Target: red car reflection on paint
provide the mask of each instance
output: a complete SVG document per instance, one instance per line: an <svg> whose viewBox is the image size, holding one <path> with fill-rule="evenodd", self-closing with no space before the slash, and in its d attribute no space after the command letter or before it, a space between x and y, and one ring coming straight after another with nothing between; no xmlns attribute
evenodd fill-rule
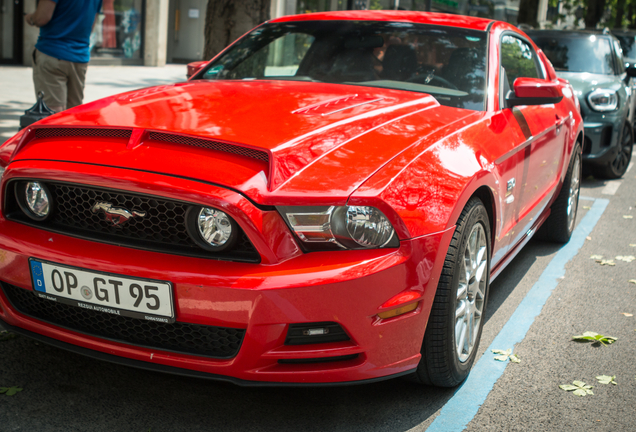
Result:
<svg viewBox="0 0 636 432"><path fill-rule="evenodd" d="M465 379L474 360L484 320L489 284L535 233L551 241L568 242L575 224L581 168L582 121L571 87L557 76L546 58L524 34L509 24L478 18L410 12L341 12L285 17L258 26L196 72L188 82L119 94L56 114L18 133L0 148L2 211L0 222L0 323L7 329L92 356L135 366L228 380L240 384L315 384L369 381L410 374L423 383L453 387Z"/></svg>

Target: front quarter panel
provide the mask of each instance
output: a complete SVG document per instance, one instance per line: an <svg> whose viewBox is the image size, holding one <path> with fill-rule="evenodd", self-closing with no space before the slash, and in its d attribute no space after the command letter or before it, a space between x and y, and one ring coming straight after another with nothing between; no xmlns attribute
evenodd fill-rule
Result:
<svg viewBox="0 0 636 432"><path fill-rule="evenodd" d="M466 202L481 187L490 194L493 204L494 225L493 234L495 238L493 252L507 244L506 233L511 227L504 222L511 220L511 215L505 214L501 186L516 168L513 143L521 139L518 128L509 126L516 121L508 111L492 115L484 113L478 121L460 128L444 137L438 137L439 142L423 150L421 146L416 146L403 153L370 179L350 197L349 204L353 206L375 198L378 207L386 206L394 209L403 221L411 238L446 230L454 225Z"/></svg>

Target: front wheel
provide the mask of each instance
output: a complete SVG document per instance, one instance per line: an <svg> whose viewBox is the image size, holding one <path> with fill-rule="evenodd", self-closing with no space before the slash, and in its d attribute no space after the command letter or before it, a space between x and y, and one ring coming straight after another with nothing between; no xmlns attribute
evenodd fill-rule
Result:
<svg viewBox="0 0 636 432"><path fill-rule="evenodd" d="M605 166L593 167L593 172L596 177L607 179L617 179L622 177L625 173L629 165L632 155L634 137L632 127L627 123L625 123L618 146L618 151L615 158Z"/></svg>
<svg viewBox="0 0 636 432"><path fill-rule="evenodd" d="M460 215L455 232L447 253L425 334L422 349L422 358L414 375L415 379L424 384L446 387L454 387L461 383L468 375L474 361L482 330L489 286L491 246L490 241L490 226L487 212L481 200L472 197Z"/></svg>

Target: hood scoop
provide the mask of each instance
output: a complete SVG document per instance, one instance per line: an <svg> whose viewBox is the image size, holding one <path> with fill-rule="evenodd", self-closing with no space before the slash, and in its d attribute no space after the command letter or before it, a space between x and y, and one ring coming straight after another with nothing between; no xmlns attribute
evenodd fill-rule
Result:
<svg viewBox="0 0 636 432"><path fill-rule="evenodd" d="M132 150L145 141L160 141L184 145L199 147L222 152L230 153L269 163L269 152L261 149L257 149L253 147L221 140L178 133L173 133L137 128L105 127L51 127L36 125L31 128L18 147L14 154L27 143L34 139L41 139L75 137L106 138L116 138L128 140L127 148Z"/></svg>
<svg viewBox="0 0 636 432"><path fill-rule="evenodd" d="M361 96L357 94L353 94L327 100L292 111L292 114L311 115L316 115L325 116L337 113L348 109L383 100L385 98L379 97Z"/></svg>

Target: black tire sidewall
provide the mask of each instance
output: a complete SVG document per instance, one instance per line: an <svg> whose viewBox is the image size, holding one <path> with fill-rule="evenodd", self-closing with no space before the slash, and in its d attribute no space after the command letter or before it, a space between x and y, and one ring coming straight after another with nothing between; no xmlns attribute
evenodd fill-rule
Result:
<svg viewBox="0 0 636 432"><path fill-rule="evenodd" d="M420 380L425 383L445 387L453 387L461 383L467 376L474 362L479 345L486 312L490 281L491 251L491 233L488 214L481 200L477 198L471 198L460 216L451 246L455 241L457 254L453 255L449 248L444 264L443 274L440 281L425 334L422 353L423 359L418 369L426 369L420 373ZM478 223L482 225L486 237L487 255L486 285L484 295L484 305L475 345L471 354L465 362L460 362L457 355L455 346L455 314L457 303L457 295L461 266L469 235L473 227ZM445 328L441 333L431 326L433 320L437 323L444 322ZM452 274L449 283L442 282L449 268Z"/></svg>

